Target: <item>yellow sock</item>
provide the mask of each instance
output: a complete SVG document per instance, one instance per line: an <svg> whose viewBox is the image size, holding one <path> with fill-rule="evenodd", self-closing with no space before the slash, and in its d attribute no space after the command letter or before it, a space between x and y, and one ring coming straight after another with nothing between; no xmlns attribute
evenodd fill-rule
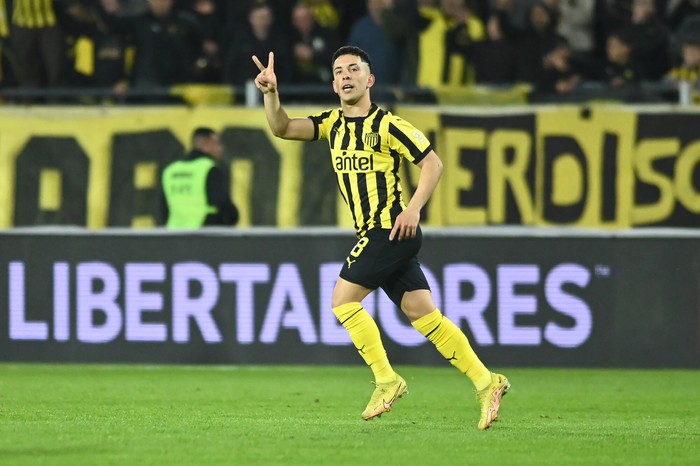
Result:
<svg viewBox="0 0 700 466"><path fill-rule="evenodd" d="M376 323L359 302L350 302L332 309L342 326L349 332L350 337L359 353L373 372L377 383L391 382L395 379L396 375L388 360Z"/></svg>
<svg viewBox="0 0 700 466"><path fill-rule="evenodd" d="M411 324L432 342L440 353L455 367L470 378L478 391L490 385L491 380L490 372L479 359L471 347L465 334L453 323L441 313L438 308L434 311L420 318Z"/></svg>

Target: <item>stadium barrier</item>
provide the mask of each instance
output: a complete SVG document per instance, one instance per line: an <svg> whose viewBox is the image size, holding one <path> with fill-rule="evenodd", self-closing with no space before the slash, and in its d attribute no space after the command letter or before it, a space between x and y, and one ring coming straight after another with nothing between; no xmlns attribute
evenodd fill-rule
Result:
<svg viewBox="0 0 700 466"><path fill-rule="evenodd" d="M349 230L330 228L265 228L180 231L118 229L20 228L0 231L0 361L264 364L361 364L346 334L330 310L331 291L344 258L356 240ZM620 367L700 367L700 231L659 229L599 232L556 228L426 228L421 260L439 308L466 332L479 355L489 366ZM441 356L408 322L383 293L373 293L363 303L377 319L390 357L396 364L446 365Z"/></svg>
<svg viewBox="0 0 700 466"><path fill-rule="evenodd" d="M396 106L394 110L422 130L431 140L447 167L437 191L424 210L423 224L434 226L503 225L570 226L622 229L641 226L684 227L700 226L700 107L626 107L601 105L589 107L502 107L494 109L454 107ZM151 227L162 224L160 204L160 173L168 163L182 156L194 128L203 124L220 129L230 158L233 199L241 210L241 226L351 226L351 219L338 194L325 143L286 141L271 136L262 110L236 107L4 107L0 111L0 228L36 225L73 225L99 229L106 227ZM400 174L409 195L418 180L417 168L403 165ZM303 116L320 111L320 107L290 107L292 116Z"/></svg>

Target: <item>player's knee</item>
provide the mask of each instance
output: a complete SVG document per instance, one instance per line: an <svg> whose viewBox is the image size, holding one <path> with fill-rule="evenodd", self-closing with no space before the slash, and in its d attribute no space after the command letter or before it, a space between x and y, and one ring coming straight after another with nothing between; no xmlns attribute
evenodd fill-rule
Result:
<svg viewBox="0 0 700 466"><path fill-rule="evenodd" d="M348 300L343 298L339 296L334 293L331 299L331 307L334 309L348 303Z"/></svg>
<svg viewBox="0 0 700 466"><path fill-rule="evenodd" d="M401 309L411 322L415 321L428 314L434 311L436 308L429 290L417 290L404 293L404 294L401 300Z"/></svg>

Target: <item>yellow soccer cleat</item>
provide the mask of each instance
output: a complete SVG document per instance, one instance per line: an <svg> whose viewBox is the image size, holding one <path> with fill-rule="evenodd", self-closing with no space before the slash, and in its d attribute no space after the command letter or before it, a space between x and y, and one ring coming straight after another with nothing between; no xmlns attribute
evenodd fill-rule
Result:
<svg viewBox="0 0 700 466"><path fill-rule="evenodd" d="M362 414L362 419L367 420L381 416L384 412L390 412L395 401L408 393L406 381L397 373L395 381L387 383L374 383L376 386L369 402Z"/></svg>
<svg viewBox="0 0 700 466"><path fill-rule="evenodd" d="M501 374L491 373L491 382L488 387L475 393L481 409L481 416L478 425L478 429L485 430L491 427L493 423L498 417L501 400L510 388L510 384L507 378Z"/></svg>

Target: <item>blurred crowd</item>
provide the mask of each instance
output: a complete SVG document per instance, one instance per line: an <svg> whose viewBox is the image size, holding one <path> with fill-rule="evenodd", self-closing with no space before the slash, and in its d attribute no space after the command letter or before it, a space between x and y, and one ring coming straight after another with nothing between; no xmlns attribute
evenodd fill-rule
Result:
<svg viewBox="0 0 700 466"><path fill-rule="evenodd" d="M425 87L528 83L537 91L563 95L592 82L611 88L633 87L643 83L697 82L700 65L700 0L0 0L1 75L0 88L107 88L118 94L131 89L163 88L185 83L220 83L241 86L258 72L250 58L254 54L266 61L268 50L276 53L276 71L281 82L288 84L315 84L331 82L330 59L338 45L357 45L370 53L378 83Z"/></svg>

